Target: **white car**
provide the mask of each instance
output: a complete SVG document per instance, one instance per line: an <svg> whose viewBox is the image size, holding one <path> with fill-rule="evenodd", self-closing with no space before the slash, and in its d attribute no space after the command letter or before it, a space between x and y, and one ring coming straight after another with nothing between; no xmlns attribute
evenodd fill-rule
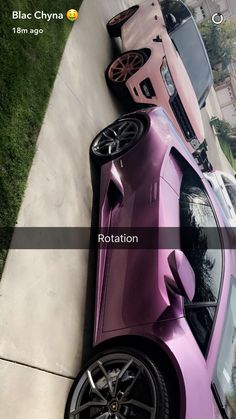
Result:
<svg viewBox="0 0 236 419"><path fill-rule="evenodd" d="M234 176L227 173L218 171L215 171L210 173L205 173L205 176L209 182L220 203L223 210L229 222L232 227L236 227L236 180Z"/></svg>

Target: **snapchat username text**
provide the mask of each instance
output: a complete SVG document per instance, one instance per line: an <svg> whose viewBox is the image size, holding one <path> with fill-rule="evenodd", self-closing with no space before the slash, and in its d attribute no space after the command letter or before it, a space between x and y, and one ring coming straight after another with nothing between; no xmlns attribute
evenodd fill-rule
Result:
<svg viewBox="0 0 236 419"><path fill-rule="evenodd" d="M36 11L33 13L26 13L19 11L12 11L12 19L27 20L35 19L40 20L44 20L48 21L53 20L60 20L64 19L64 17L63 13L46 13L43 11Z"/></svg>

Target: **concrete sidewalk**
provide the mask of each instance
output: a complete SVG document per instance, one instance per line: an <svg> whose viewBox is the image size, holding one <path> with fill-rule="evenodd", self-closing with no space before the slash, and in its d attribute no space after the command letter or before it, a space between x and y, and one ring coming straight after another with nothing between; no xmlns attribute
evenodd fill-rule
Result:
<svg viewBox="0 0 236 419"><path fill-rule="evenodd" d="M75 251L11 250L8 256L0 288L0 419L63 419L65 403L72 379L79 371L84 333L90 333L91 325L86 325L84 315L88 257L88 251ZM117 0L86 0L81 6L79 20L75 23L66 46L37 145L37 150L28 181L28 185L18 219L18 226L90 226L92 197L89 167L89 146L95 134L114 119L121 113L106 86L104 75L104 70L112 58L111 42L105 27L107 19L135 2Z"/></svg>

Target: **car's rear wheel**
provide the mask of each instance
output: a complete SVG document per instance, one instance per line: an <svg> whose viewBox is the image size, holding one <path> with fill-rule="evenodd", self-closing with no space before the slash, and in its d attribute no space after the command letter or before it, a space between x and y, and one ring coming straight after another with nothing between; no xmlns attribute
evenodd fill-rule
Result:
<svg viewBox="0 0 236 419"><path fill-rule="evenodd" d="M131 349L117 348L118 349L104 351L91 360L85 369L78 376L71 390L66 407L65 419L130 419L134 418L141 419L169 419L169 399L166 386L161 372L156 364L143 353Z"/></svg>
<svg viewBox="0 0 236 419"><path fill-rule="evenodd" d="M101 164L114 159L122 155L130 149L143 137L147 124L143 117L142 119L134 116L132 117L128 117L122 118L116 121L112 124L107 127L96 136L91 145L90 151L92 159L96 161Z"/></svg>
<svg viewBox="0 0 236 419"><path fill-rule="evenodd" d="M126 85L127 80L140 70L145 63L148 59L148 55L145 51L139 50L126 51L128 52L123 53L110 64L107 68L105 74L106 79L108 87L118 96L126 99L130 97L128 89Z"/></svg>
<svg viewBox="0 0 236 419"><path fill-rule="evenodd" d="M114 16L113 18L108 21L107 25L107 29L111 37L117 37L121 36L121 28L124 23L135 13L138 8L138 6L133 6L123 11Z"/></svg>

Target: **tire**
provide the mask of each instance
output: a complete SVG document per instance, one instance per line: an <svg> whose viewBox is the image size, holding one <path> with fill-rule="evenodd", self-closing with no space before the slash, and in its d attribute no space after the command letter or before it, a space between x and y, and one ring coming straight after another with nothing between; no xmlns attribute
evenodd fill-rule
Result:
<svg viewBox="0 0 236 419"><path fill-rule="evenodd" d="M107 24L107 28L108 32L111 37L120 37L121 35L121 28L124 23L134 14L139 7L138 4L137 6L133 6L119 13L109 20Z"/></svg>
<svg viewBox="0 0 236 419"><path fill-rule="evenodd" d="M90 150L90 157L92 161L96 165L100 166L105 163L109 161L113 160L121 156L137 144L141 139L144 135L147 129L148 125L148 120L144 117L131 116L119 119L104 129L96 136L91 145Z"/></svg>
<svg viewBox="0 0 236 419"><path fill-rule="evenodd" d="M158 365L142 352L128 348L113 348L99 353L89 362L77 377L71 389L68 399L65 412L65 419L92 419L90 418L111 419L117 418L124 419L170 419L169 408L170 402L165 381Z"/></svg>
<svg viewBox="0 0 236 419"><path fill-rule="evenodd" d="M127 51L123 53L119 56L111 63L110 63L105 72L106 81L108 86L113 92L117 94L117 96L122 96L127 95L128 90L126 86L126 83L129 78L142 68L148 59L148 55L145 51L139 50L130 50L132 51ZM121 67L125 65L127 67Z"/></svg>

